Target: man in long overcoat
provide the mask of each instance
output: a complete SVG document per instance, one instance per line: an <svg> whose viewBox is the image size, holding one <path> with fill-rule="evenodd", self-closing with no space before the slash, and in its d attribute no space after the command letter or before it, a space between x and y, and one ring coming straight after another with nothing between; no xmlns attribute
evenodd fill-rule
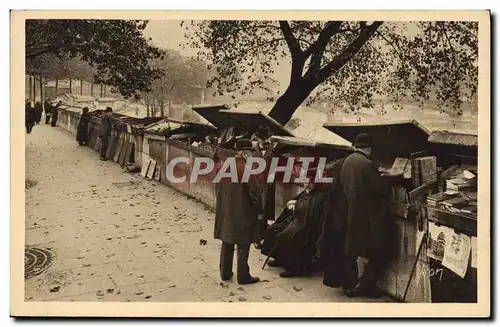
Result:
<svg viewBox="0 0 500 327"><path fill-rule="evenodd" d="M51 107L51 117L52 115L51 122L51 126L54 127L57 125L57 124L59 109L62 104L62 100L59 100L56 105Z"/></svg>
<svg viewBox="0 0 500 327"><path fill-rule="evenodd" d="M231 280L233 274L232 270L234 251L234 246L237 245L237 279L239 284L251 284L259 282L259 278L250 276L248 261L250 245L261 240L261 233L260 222L263 218L263 208L261 196L261 189L256 180L251 178L247 183L243 183L239 178L237 183L232 183L229 181L222 181L217 184L216 209L214 234L214 238L222 241L220 260L220 274L223 281ZM252 142L248 139L241 139L236 142L237 155L236 153L236 161L239 169L244 166L247 158L259 155L252 146Z"/></svg>
<svg viewBox="0 0 500 327"><path fill-rule="evenodd" d="M111 134L112 128L111 116L112 114L112 109L111 107L107 107L100 121L99 133L99 137L101 140L100 159L104 161L109 160L106 156L108 146L109 142L109 138Z"/></svg>
<svg viewBox="0 0 500 327"><path fill-rule="evenodd" d="M357 264L358 257L363 257L368 259L363 275L358 279L356 284L343 286L347 289L347 296L375 296L377 280L383 271L384 253L388 250L383 248L387 235L386 231L388 214L387 205L389 192L380 174L376 165L371 159L372 139L368 134L358 134L354 142L355 152L348 156L343 163L340 176L341 182L347 202L347 229L344 252L346 256L345 269L356 276L358 275Z"/></svg>
<svg viewBox="0 0 500 327"><path fill-rule="evenodd" d="M41 102L36 102L34 108L35 116L35 120L36 124L39 124L41 120L42 116L42 112L43 110Z"/></svg>
<svg viewBox="0 0 500 327"><path fill-rule="evenodd" d="M34 110L31 104L31 102L26 102L25 107L25 123L26 129L28 134L30 134L35 123L36 119L36 115Z"/></svg>
<svg viewBox="0 0 500 327"><path fill-rule="evenodd" d="M46 120L45 118L45 124L49 124L51 116L52 110L52 105L50 101L51 100L47 98L44 102L44 108Z"/></svg>

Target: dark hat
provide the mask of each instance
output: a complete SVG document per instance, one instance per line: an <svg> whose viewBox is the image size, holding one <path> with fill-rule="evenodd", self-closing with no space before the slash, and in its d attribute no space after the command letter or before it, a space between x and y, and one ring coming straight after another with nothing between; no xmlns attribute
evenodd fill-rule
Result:
<svg viewBox="0 0 500 327"><path fill-rule="evenodd" d="M260 137L264 138L268 138L270 136L271 132L269 127L265 125L259 125L257 128L257 132Z"/></svg>
<svg viewBox="0 0 500 327"><path fill-rule="evenodd" d="M236 141L236 145L235 146L236 150L242 150L249 149L253 150L254 148L251 140L247 138L241 138Z"/></svg>
<svg viewBox="0 0 500 327"><path fill-rule="evenodd" d="M363 133L357 135L354 142L354 147L358 148L371 147L372 145L372 139L370 135Z"/></svg>
<svg viewBox="0 0 500 327"><path fill-rule="evenodd" d="M106 107L105 111L108 112L112 112L112 108L110 107Z"/></svg>

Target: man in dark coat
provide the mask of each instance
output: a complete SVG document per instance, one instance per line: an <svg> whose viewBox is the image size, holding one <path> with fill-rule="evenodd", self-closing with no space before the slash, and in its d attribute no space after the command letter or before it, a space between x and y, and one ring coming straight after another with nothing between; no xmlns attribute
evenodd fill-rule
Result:
<svg viewBox="0 0 500 327"><path fill-rule="evenodd" d="M50 99L46 99L44 102L44 108L46 120L45 118L45 124L49 124L51 116L52 109L52 105L51 104Z"/></svg>
<svg viewBox="0 0 500 327"><path fill-rule="evenodd" d="M109 160L106 156L107 151L109 142L109 138L111 134L112 128L111 116L112 114L112 109L111 107L107 107L100 121L99 133L99 137L101 140L100 159L104 161Z"/></svg>
<svg viewBox="0 0 500 327"><path fill-rule="evenodd" d="M346 237L347 225L347 201L345 197L343 187L340 180L340 174L345 158L335 161L327 171L329 176L334 180L326 186L324 221L323 222L322 234L320 237L320 256L324 261L325 265L323 283L326 286L337 288L342 286L355 284L357 280L357 275L352 274L344 274L345 270L343 266L345 261L344 246Z"/></svg>
<svg viewBox="0 0 500 327"><path fill-rule="evenodd" d="M57 104L54 106L52 106L51 115L52 117L51 126L54 127L56 126L58 118L59 107L62 105L62 101L60 99Z"/></svg>
<svg viewBox="0 0 500 327"><path fill-rule="evenodd" d="M31 107L31 102L27 102L25 106L25 123L26 129L28 134L30 134L33 127L35 123L36 117L35 118L36 115L34 110L32 106Z"/></svg>
<svg viewBox="0 0 500 327"><path fill-rule="evenodd" d="M259 282L259 278L250 276L248 261L250 244L261 240L261 230L259 227L259 221L263 219L263 210L260 187L256 179L251 178L248 183L244 183L240 180L236 183L222 181L217 184L216 210L214 234L214 238L222 241L220 260L220 274L223 281L230 280L233 275L232 268L233 264L234 246L237 245L237 279L239 284L251 284ZM237 153L236 158L239 172L244 167L246 160L250 157L258 156L249 139L241 139L236 142Z"/></svg>
<svg viewBox="0 0 500 327"><path fill-rule="evenodd" d="M35 113L35 120L36 124L39 124L41 120L42 114L43 109L42 106L41 102L36 102L34 109Z"/></svg>
<svg viewBox="0 0 500 327"><path fill-rule="evenodd" d="M382 266L384 254L387 249L383 248L383 241L387 236L385 229L388 225L386 220L388 215L387 206L389 193L376 165L371 158L372 138L367 134L359 134L354 141L355 152L348 156L343 163L340 175L341 182L347 202L347 229L344 252L346 257L344 268L356 276L358 275L357 264L358 257L363 257L368 259L363 275L359 278L356 284L345 285L348 296L377 296L376 283L384 268Z"/></svg>
<svg viewBox="0 0 500 327"><path fill-rule="evenodd" d="M77 131L77 135L76 139L80 146L89 144L88 143L88 139L89 119L89 109L88 107L84 107L78 124Z"/></svg>

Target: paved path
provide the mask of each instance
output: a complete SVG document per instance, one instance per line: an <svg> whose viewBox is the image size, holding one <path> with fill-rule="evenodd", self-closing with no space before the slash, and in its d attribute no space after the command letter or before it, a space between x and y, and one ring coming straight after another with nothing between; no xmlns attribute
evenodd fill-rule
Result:
<svg viewBox="0 0 500 327"><path fill-rule="evenodd" d="M240 287L236 282L220 283L218 272L219 242L212 237L214 214L198 203L157 182L145 180L139 174L128 174L113 162L101 162L96 152L86 147L78 147L74 136L60 129L42 125L35 127L31 135L27 135L26 148L26 179L37 183L26 190L26 246L49 249L55 256L51 266L43 273L25 281L25 297L27 301L175 301L224 301L335 302L350 301L337 290L322 286L321 276L302 278L283 279L278 276L279 270L274 268L260 269L264 258L254 248L250 256L251 273L266 281L258 284ZM199 244L202 239L207 241L206 245Z"/></svg>

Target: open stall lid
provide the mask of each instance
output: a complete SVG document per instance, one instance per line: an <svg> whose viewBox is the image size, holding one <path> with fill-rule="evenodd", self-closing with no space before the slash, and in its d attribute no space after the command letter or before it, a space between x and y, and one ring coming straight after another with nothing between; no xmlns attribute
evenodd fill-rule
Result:
<svg viewBox="0 0 500 327"><path fill-rule="evenodd" d="M433 131L430 135L428 141L429 143L434 144L451 145L461 147L474 148L478 148L478 136L473 134L458 133L454 132L442 131Z"/></svg>
<svg viewBox="0 0 500 327"><path fill-rule="evenodd" d="M462 155L472 157L477 157L478 143L478 136L473 134L458 133L454 132L444 131L433 131L430 135L428 141L430 145L434 148L438 149L445 153Z"/></svg>
<svg viewBox="0 0 500 327"><path fill-rule="evenodd" d="M420 124L415 120L404 120L400 121L393 121L378 123L329 123L324 125L325 128L347 140L353 143L357 134L366 133L372 137L373 143L373 157L389 164L391 164L395 157L409 157L411 153L418 152L427 149L427 142L430 132L426 127Z"/></svg>
<svg viewBox="0 0 500 327"><path fill-rule="evenodd" d="M228 109L228 107L224 105L220 106L196 107L192 108L194 111L203 117L213 125L218 128L225 128L233 126L234 127L241 127L239 126L235 126L235 122L233 121L223 113L220 112L221 110Z"/></svg>
<svg viewBox="0 0 500 327"><path fill-rule="evenodd" d="M334 144L318 142L306 139L294 137L286 136L272 136L270 140L276 142L279 144L294 146L315 147L330 148L336 150L351 152L353 150L352 146Z"/></svg>
<svg viewBox="0 0 500 327"><path fill-rule="evenodd" d="M292 136L294 135L290 132L282 125L269 116L262 113L263 112L247 111L243 111L220 110L220 113L226 115L233 121L238 125L243 127L246 131L256 131L258 127L262 125L269 127L270 131L275 135L286 136Z"/></svg>

